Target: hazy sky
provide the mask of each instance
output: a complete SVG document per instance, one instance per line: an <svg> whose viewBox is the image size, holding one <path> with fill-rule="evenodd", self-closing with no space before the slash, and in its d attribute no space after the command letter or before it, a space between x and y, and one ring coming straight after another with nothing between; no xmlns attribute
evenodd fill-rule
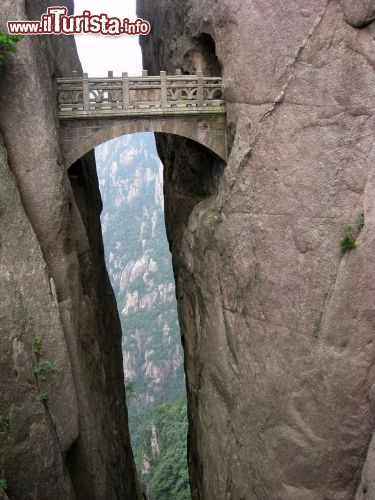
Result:
<svg viewBox="0 0 375 500"><path fill-rule="evenodd" d="M130 76L140 75L142 70L142 58L137 36L122 35L114 37L101 35L87 34L75 35L79 55L84 71L91 76L102 76L106 75L108 70L113 70L115 76L121 76L121 72L127 71ZM75 15L79 15L84 10L90 10L91 14L98 15L104 13L112 17L127 18L131 21L136 20L136 0L75 0Z"/></svg>

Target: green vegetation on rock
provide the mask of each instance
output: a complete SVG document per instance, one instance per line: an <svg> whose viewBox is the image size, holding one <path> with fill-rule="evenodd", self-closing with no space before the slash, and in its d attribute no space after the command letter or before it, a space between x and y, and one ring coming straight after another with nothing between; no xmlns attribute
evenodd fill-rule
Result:
<svg viewBox="0 0 375 500"><path fill-rule="evenodd" d="M12 53L16 52L17 48L16 44L21 40L23 39L23 35L12 35L1 32L0 33L0 67L4 62L4 56L5 52L12 52Z"/></svg>
<svg viewBox="0 0 375 500"><path fill-rule="evenodd" d="M147 494L151 500L163 500L167 499L180 500L187 500L191 499L186 464L187 460L186 453L187 418L186 413L186 404L185 400L181 400L174 403L167 403L160 405L156 408L154 419L148 423L147 429L145 433L144 444L144 453L143 460L148 460L149 466ZM157 454L155 448L156 444L158 448ZM152 447L154 443L154 450Z"/></svg>
<svg viewBox="0 0 375 500"><path fill-rule="evenodd" d="M355 225L353 228L351 225L345 226L341 229L341 233L342 237L340 240L340 247L343 254L352 250L356 249L357 247L356 241L360 233L364 227L365 223L364 213L362 211L357 217L355 221Z"/></svg>
<svg viewBox="0 0 375 500"><path fill-rule="evenodd" d="M56 367L55 363L45 359L41 359L42 355L42 345L41 338L38 336L33 338L33 352L37 361L34 370L35 375L39 377L42 380L44 380L46 374L56 371ZM40 393L40 400L47 403L48 398L45 393Z"/></svg>
<svg viewBox="0 0 375 500"><path fill-rule="evenodd" d="M351 250L353 250L357 248L356 241L356 234L355 228L354 230L352 226L344 226L341 230L342 237L340 240L340 246L342 253L345 253Z"/></svg>
<svg viewBox="0 0 375 500"><path fill-rule="evenodd" d="M34 370L34 372L38 375L44 375L44 374L56 371L56 366L54 363L47 360L42 360L40 361L39 361Z"/></svg>
<svg viewBox="0 0 375 500"><path fill-rule="evenodd" d="M46 403L48 402L48 396L47 392L42 392L39 394L39 398L41 402Z"/></svg>
<svg viewBox="0 0 375 500"><path fill-rule="evenodd" d="M41 338L38 336L33 338L33 351L38 361L40 358L42 353Z"/></svg>

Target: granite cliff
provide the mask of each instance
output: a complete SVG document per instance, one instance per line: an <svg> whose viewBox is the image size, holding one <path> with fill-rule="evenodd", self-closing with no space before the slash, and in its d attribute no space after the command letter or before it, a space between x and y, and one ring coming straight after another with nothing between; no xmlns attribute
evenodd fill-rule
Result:
<svg viewBox="0 0 375 500"><path fill-rule="evenodd" d="M374 142L375 57L374 52L375 2L370 0L255 1L229 0L162 0L156 1L138 0L138 15L151 21L152 32L142 39L144 67L152 73L179 68L186 74L202 69L206 74L223 75L227 105L229 158L226 166L195 144L179 138L157 136L159 152L165 167L165 194L167 230L173 257L180 321L185 348L185 362L188 391L190 475L194 500L268 500L326 500L375 499L375 447L370 443L374 429L374 335L375 321L374 288L375 191ZM346 233L355 249L343 251Z"/></svg>
<svg viewBox="0 0 375 500"><path fill-rule="evenodd" d="M60 36L27 37L19 45L17 54L8 55L0 77L0 262L0 478L7 481L9 499L65 500L70 499L139 499L141 495L136 476L127 428L121 349L121 329L113 293L105 269L99 216L101 203L93 156L89 155L66 171L59 143L56 101L55 77L69 74L72 69L80 69L73 38ZM53 2L43 1L1 0L0 30L6 31L6 19L38 19ZM73 1L62 2L73 13Z"/></svg>
<svg viewBox="0 0 375 500"><path fill-rule="evenodd" d="M179 67L187 74L202 69L206 74L223 75L227 102L229 155L227 164L188 140L158 136L159 152L165 166L166 225L173 258L188 390L190 475L194 500L238 500L242 499L319 500L375 499L374 394L374 255L375 225L374 124L375 80L374 32L375 2L371 0L251 1L231 0L138 0L138 14L151 22L153 32L143 39L144 67L152 73ZM9 499L141 499L129 443L123 385L120 324L104 263L99 217L101 203L92 156L88 155L65 172L58 137L54 77L80 68L71 38L60 37L28 37L19 46L18 54L8 56L0 78L0 389L0 479L7 479ZM52 1L2 0L0 27L4 32L6 19L39 18ZM345 252L339 247L345 233L356 248Z"/></svg>

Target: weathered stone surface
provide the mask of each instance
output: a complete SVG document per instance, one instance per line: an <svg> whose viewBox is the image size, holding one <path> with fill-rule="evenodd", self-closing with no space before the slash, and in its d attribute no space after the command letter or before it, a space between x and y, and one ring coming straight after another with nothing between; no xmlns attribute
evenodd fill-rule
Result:
<svg viewBox="0 0 375 500"><path fill-rule="evenodd" d="M0 146L0 289L0 478L7 479L7 493L12 500L124 499L142 498L135 473L127 427L121 351L121 331L112 290L105 270L99 217L101 202L93 160L90 156L77 163L68 175L63 164L58 134L58 124L54 77L80 68L72 37L55 36L47 37L26 37L19 45L18 52L7 56L0 80L0 130L8 156L7 160L2 142ZM33 2L2 0L0 30L6 32L6 19L38 18L51 4L50 0ZM37 361L33 348L34 337L41 337L42 358L57 366L43 378L34 373ZM72 10L72 1L65 4Z"/></svg>
<svg viewBox="0 0 375 500"><path fill-rule="evenodd" d="M95 147L107 141L123 135L141 132L161 132L180 136L194 140L212 151L222 158L226 158L226 144L225 137L226 119L225 114L212 114L197 116L187 114L183 116L154 116L144 117L140 116L126 117L113 117L105 116L94 119L81 118L65 120L60 120L60 132L63 149L64 159L67 167Z"/></svg>
<svg viewBox="0 0 375 500"><path fill-rule="evenodd" d="M39 244L24 211L15 181L8 168L4 145L0 143L0 221L1 235L0 258L1 293L0 312L0 342L1 390L0 413L0 459L1 477L6 478L13 498L52 498L74 498L70 480L64 476L64 463L66 454L78 436L78 411L75 390L54 288L53 278L49 277ZM33 341L37 336L41 339L43 359L55 364L56 370L43 376L36 376L37 359L33 350ZM45 405L40 398L41 393L47 393L48 401Z"/></svg>
<svg viewBox="0 0 375 500"><path fill-rule="evenodd" d="M355 500L366 500L370 499L375 498L375 457L374 436L368 450L368 454L366 460L362 473L361 482L358 488Z"/></svg>
<svg viewBox="0 0 375 500"><path fill-rule="evenodd" d="M284 2L274 0L249 2L184 0L138 1L138 14L151 22L152 32L142 40L145 68L151 72L178 67L192 73L199 66L209 73L222 68L228 113L228 130L231 152L215 196L213 159L202 159L196 145L158 138L160 152L166 167L165 182L167 229L173 254L180 317L185 347L190 418L189 455L194 499L351 500L355 495L374 426L373 402L374 364L374 203L374 131L373 105L375 97L374 55L371 25L359 31L345 21L340 3L321 0ZM342 226L353 225L362 212L366 222L357 239L357 249L342 255L339 246ZM369 492L374 471L374 453L370 449L363 477ZM206 172L211 189L203 190L197 171ZM369 2L364 12L367 20L372 16ZM356 2L358 19L363 2ZM348 19L350 3L343 4ZM216 47L217 60L211 52Z"/></svg>
<svg viewBox="0 0 375 500"><path fill-rule="evenodd" d="M365 26L371 22L375 19L375 0L340 0L344 15L347 22L354 27L361 27Z"/></svg>

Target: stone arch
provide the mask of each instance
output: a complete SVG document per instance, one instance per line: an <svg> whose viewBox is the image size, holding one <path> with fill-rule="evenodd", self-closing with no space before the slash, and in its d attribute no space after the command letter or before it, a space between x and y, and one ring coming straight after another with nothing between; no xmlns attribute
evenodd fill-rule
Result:
<svg viewBox="0 0 375 500"><path fill-rule="evenodd" d="M204 146L226 162L226 149L225 116L221 114L208 114L200 117L192 115L180 116L146 117L112 118L108 119L104 117L96 120L86 118L71 120L64 120L61 126L62 141L66 166L68 168L85 154L100 144L120 136L140 132L159 132L181 136L192 140Z"/></svg>

